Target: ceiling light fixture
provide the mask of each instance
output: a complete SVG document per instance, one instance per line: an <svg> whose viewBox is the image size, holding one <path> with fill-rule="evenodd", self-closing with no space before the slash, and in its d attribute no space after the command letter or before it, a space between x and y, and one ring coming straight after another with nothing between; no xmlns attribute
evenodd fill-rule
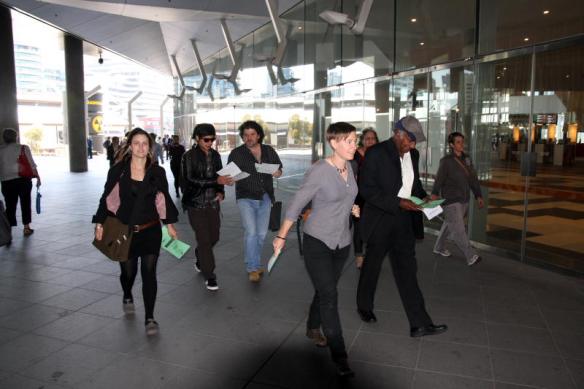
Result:
<svg viewBox="0 0 584 389"><path fill-rule="evenodd" d="M546 15L550 14L550 11L549 10L545 10L544 9L543 14Z"/></svg>
<svg viewBox="0 0 584 389"><path fill-rule="evenodd" d="M422 46L426 43L423 42L420 42L419 45Z"/></svg>
<svg viewBox="0 0 584 389"><path fill-rule="evenodd" d="M412 18L411 21L413 23L414 23L418 20L416 18Z"/></svg>
<svg viewBox="0 0 584 389"><path fill-rule="evenodd" d="M529 37L525 37L523 40L526 42L528 42L530 40Z"/></svg>
<svg viewBox="0 0 584 389"><path fill-rule="evenodd" d="M507 69L507 67L503 67L503 70L506 71Z"/></svg>

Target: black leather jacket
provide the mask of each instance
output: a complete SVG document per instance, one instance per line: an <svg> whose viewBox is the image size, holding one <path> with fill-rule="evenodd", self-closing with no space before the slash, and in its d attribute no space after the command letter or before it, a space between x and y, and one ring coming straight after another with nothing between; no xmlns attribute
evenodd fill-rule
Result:
<svg viewBox="0 0 584 389"><path fill-rule="evenodd" d="M222 169L222 164L220 154L215 150L210 148L210 153L213 165L209 172L207 170L207 161L206 154L195 145L188 151L182 157L180 182L183 193L182 202L184 208L188 207L201 208L212 206L218 206L218 202L215 199L218 192L224 194L224 186L217 183L218 176L216 172Z"/></svg>

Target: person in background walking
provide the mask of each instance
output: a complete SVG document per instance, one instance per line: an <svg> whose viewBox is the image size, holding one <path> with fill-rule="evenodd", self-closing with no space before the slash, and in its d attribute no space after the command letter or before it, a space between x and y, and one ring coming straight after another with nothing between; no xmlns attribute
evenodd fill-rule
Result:
<svg viewBox="0 0 584 389"><path fill-rule="evenodd" d="M193 133L193 138L196 142L190 150L185 153L182 159L181 176L181 184L183 188L183 195L182 200L183 208L187 210L189 221L195 233L197 244L195 251L195 262L194 267L197 272L201 272L205 278L205 285L208 290L215 291L219 289L215 272L215 260L213 248L219 240L220 230L220 203L225 199L224 185L232 185L233 181L229 176L219 176L216 172L222 169L221 155L211 147L216 138L214 125L203 123L195 126Z"/></svg>
<svg viewBox="0 0 584 389"><path fill-rule="evenodd" d="M442 205L444 212L444 221L433 249L433 253L446 257L452 256L450 252L444 246L447 238L451 238L463 254L469 267L482 260L470 244L464 220L468 212L471 190L477 200L479 209L485 207L477 175L473 168L471 160L464 152L464 135L459 132L454 132L448 135L448 142L452 152L441 159L432 191L432 199L438 199L440 195L445 201Z"/></svg>
<svg viewBox="0 0 584 389"><path fill-rule="evenodd" d="M167 145L167 154L170 155L170 163L171 171L173 175L174 179L174 185L176 193L176 198L180 197L179 188L180 188L181 166L182 157L185 152L185 147L180 143L180 139L178 135L173 135L171 139L168 140Z"/></svg>
<svg viewBox="0 0 584 389"><path fill-rule="evenodd" d="M359 138L359 146L351 163L357 181L358 183L359 172L363 163L367 149L379 142L376 131L373 128L369 127L364 129ZM364 258L363 243L361 236L361 231L359 222L359 218L353 217L353 237L355 260L356 266L359 270L362 266ZM359 193L354 203L363 209L364 199Z"/></svg>
<svg viewBox="0 0 584 389"><path fill-rule="evenodd" d="M158 333L159 325L154 319L154 309L157 292L156 268L159 255L162 237L161 221L167 226L169 235L176 240L177 235L174 225L178 220L178 212L168 192L168 184L164 169L153 162L152 151L154 142L147 132L139 128L136 128L129 133L126 145L120 152L114 166L109 170L103 193L100 199L98 209L92 220L95 225L95 240L103 239L103 225L108 215L117 217L123 223L129 226L133 232L129 253L129 259L120 263L121 272L120 279L123 291L123 309L126 314L133 314L135 310L132 289L138 270L138 258L141 263L142 289L145 313L145 327L147 335L154 335Z"/></svg>
<svg viewBox="0 0 584 389"><path fill-rule="evenodd" d="M315 290L307 323L307 336L318 346L324 347L328 345L339 376L354 376L349 366L338 309L338 300L337 285L345 263L349 255L351 242L350 220L351 214L359 218L359 208L354 203L358 190L354 174L350 163L357 147L356 143L357 139L355 127L348 123L338 122L330 125L326 133L327 139L333 151L332 155L313 164L306 174L300 188L293 198L287 209L285 219L273 243L274 251L279 252L283 249L289 231L303 209L308 203L312 201L312 211L304 227L304 262ZM324 337L320 330L321 326L324 332Z"/></svg>
<svg viewBox="0 0 584 389"><path fill-rule="evenodd" d="M102 144L103 147L106 151L109 146L110 146L112 142L110 137L107 137L105 141Z"/></svg>
<svg viewBox="0 0 584 389"><path fill-rule="evenodd" d="M90 135L89 137L88 135L87 140L87 147L88 159L92 159L93 153L93 141Z"/></svg>
<svg viewBox="0 0 584 389"><path fill-rule="evenodd" d="M261 257L264 241L268 230L271 206L275 200L273 184L273 179L282 176L282 163L276 151L270 146L262 144L264 137L264 130L256 121L246 121L239 126L239 132L244 144L232 150L228 158L228 162L234 162L241 170L250 174L250 176L235 183L237 204L239 208L244 229L244 251L246 268L250 282L259 282L263 271L261 264ZM273 175L257 172L256 163L278 164L280 167Z"/></svg>
<svg viewBox="0 0 584 389"><path fill-rule="evenodd" d="M24 154L29 164L32 168L33 176L36 180L36 187L41 186L41 180L35 163L30 150L28 146L17 143L18 134L14 129L6 128L2 133L4 144L0 146L0 172L1 190L6 202L6 215L11 227L17 226L16 214L16 210L19 199L20 201L22 220L24 227L23 232L24 236L30 236L35 231L30 227L31 219L31 202L32 178L28 177L21 177L19 174L19 165L18 160L20 155Z"/></svg>
<svg viewBox="0 0 584 389"><path fill-rule="evenodd" d="M157 165L159 160L161 165L164 164L163 152L162 147L157 141L157 137L155 133L150 133L150 137L152 138L153 146L152 152L154 161Z"/></svg>
<svg viewBox="0 0 584 389"><path fill-rule="evenodd" d="M116 155L118 151L120 148L120 142L119 137L115 136L114 136L111 141L109 145L106 149L106 152L107 160L109 160L110 168L113 166L116 160Z"/></svg>

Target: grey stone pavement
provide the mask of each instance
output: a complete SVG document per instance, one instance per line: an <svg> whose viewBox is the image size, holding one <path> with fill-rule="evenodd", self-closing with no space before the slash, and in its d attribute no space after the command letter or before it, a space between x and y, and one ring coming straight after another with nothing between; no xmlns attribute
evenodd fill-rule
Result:
<svg viewBox="0 0 584 389"><path fill-rule="evenodd" d="M65 160L38 158L43 178L43 214L33 216L34 235L24 240L20 226L10 248L0 248L0 388L240 388L257 389L280 388L584 388L584 281L536 268L487 253L480 265L468 269L461 257L444 258L431 255L433 236L418 244L419 279L430 314L436 323L447 323L451 330L440 336L413 339L408 336L408 324L387 262L383 269L376 300L377 324L361 323L354 307L358 272L349 260L339 285L339 305L351 363L357 378L346 382L336 379L327 350L315 348L304 336L305 320L312 290L293 234L273 274L265 276L260 284L251 284L247 279L242 258L242 232L232 190L223 206L222 238L216 249L219 292L207 292L202 278L192 270L192 253L180 262L162 252L158 270L159 289L155 315L161 327L158 337L145 337L139 275L133 292L139 309L135 317L125 317L121 308L122 294L118 279L119 266L103 257L91 245L93 228L90 222L106 177L106 161L101 156L90 161L90 172L81 174L68 173ZM193 235L183 214L178 225L179 237L193 244ZM267 246L264 257L270 254Z"/></svg>

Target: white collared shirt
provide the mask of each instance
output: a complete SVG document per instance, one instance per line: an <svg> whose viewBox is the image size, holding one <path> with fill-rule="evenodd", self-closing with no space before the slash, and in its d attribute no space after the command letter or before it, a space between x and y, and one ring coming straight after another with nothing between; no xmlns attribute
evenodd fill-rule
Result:
<svg viewBox="0 0 584 389"><path fill-rule="evenodd" d="M402 186L398 193L398 197L405 199L410 199L412 193L412 189L414 180L414 173L412 161L411 157L410 152L406 152L400 159L401 170L402 176Z"/></svg>

